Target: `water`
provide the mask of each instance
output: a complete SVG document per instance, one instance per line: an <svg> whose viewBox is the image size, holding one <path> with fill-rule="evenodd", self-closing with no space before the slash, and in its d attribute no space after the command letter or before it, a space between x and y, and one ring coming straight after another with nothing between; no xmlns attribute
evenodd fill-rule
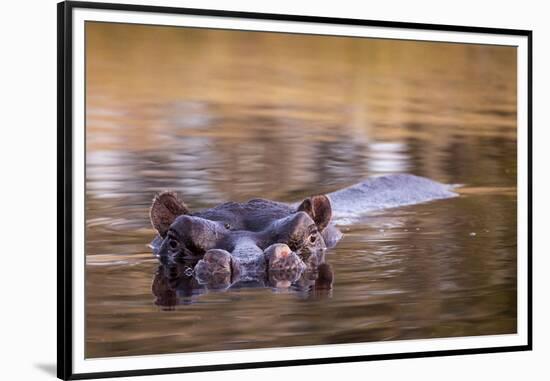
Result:
<svg viewBox="0 0 550 381"><path fill-rule="evenodd" d="M87 30L86 357L100 357L480 335L516 332L516 53L514 48L379 40L330 38L88 23ZM155 192L168 189L178 191L192 211L226 201L243 201L257 196L291 203L312 194L331 192L371 176L403 172L412 173L446 183L463 184L458 198L370 213L353 224L340 226L346 236L326 257L334 271L333 289L251 287L223 292L190 286L183 277L165 286L167 293L160 299L151 290L159 266L147 245L155 235L148 220L148 208Z"/></svg>

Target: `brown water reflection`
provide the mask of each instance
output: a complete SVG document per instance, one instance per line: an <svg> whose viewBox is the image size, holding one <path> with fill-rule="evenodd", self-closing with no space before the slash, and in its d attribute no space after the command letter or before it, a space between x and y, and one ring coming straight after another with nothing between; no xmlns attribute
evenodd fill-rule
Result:
<svg viewBox="0 0 550 381"><path fill-rule="evenodd" d="M516 52L514 48L467 45L219 31L87 23L87 181L86 356L95 357L182 352L509 333L516 331ZM175 189L193 210L229 200L243 201L256 196L291 202L312 194L333 191L372 175L407 172L444 182L465 184L458 198L370 214L357 224L341 227L347 235L327 256L334 273L333 289L294 286L286 291L269 287L241 288L223 292L186 287L179 283L161 304L151 288L161 268L146 246L154 235L148 220L148 208L155 191Z"/></svg>

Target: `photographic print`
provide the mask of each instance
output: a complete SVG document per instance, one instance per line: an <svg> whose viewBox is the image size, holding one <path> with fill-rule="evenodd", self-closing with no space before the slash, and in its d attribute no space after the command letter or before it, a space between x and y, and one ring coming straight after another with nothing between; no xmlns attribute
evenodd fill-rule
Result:
<svg viewBox="0 0 550 381"><path fill-rule="evenodd" d="M282 18L283 26L269 21L278 17L249 14L241 20L206 11L151 8L132 19L130 5L117 17L117 6L94 5L79 17L71 12L72 40L72 120L71 150L74 209L71 259L63 263L72 270L70 374L80 362L78 373L128 375L141 369L197 367L282 361L377 356L491 348L527 349L530 345L528 221L529 186L527 38L520 35L523 46L492 33L485 42L478 34L459 40L451 34L419 38L373 32L357 25L345 32L330 29L327 20ZM146 361L166 358L164 365ZM270 358L275 348L285 350Z"/></svg>

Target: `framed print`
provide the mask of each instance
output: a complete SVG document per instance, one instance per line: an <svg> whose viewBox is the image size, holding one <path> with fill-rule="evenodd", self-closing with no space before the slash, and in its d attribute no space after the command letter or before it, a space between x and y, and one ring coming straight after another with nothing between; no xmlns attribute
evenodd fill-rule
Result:
<svg viewBox="0 0 550 381"><path fill-rule="evenodd" d="M532 69L532 32L520 30L100 3L63 2L58 4L58 371L60 379L92 378L530 350L532 343L531 181Z"/></svg>

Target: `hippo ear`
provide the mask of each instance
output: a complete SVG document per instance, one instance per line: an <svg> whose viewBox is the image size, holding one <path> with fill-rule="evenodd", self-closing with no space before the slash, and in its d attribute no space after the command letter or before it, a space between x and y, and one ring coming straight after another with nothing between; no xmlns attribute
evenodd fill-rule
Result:
<svg viewBox="0 0 550 381"><path fill-rule="evenodd" d="M320 195L316 196L313 196L306 199L301 203L297 210L306 212L314 221L320 231L323 231L330 221L332 216L332 212L331 205L330 201L328 197L324 195Z"/></svg>
<svg viewBox="0 0 550 381"><path fill-rule="evenodd" d="M158 232L161 237L164 237L170 226L178 216L189 213L189 211L183 202L179 200L176 193L172 192L162 192L154 197L150 211L150 218L152 225Z"/></svg>

